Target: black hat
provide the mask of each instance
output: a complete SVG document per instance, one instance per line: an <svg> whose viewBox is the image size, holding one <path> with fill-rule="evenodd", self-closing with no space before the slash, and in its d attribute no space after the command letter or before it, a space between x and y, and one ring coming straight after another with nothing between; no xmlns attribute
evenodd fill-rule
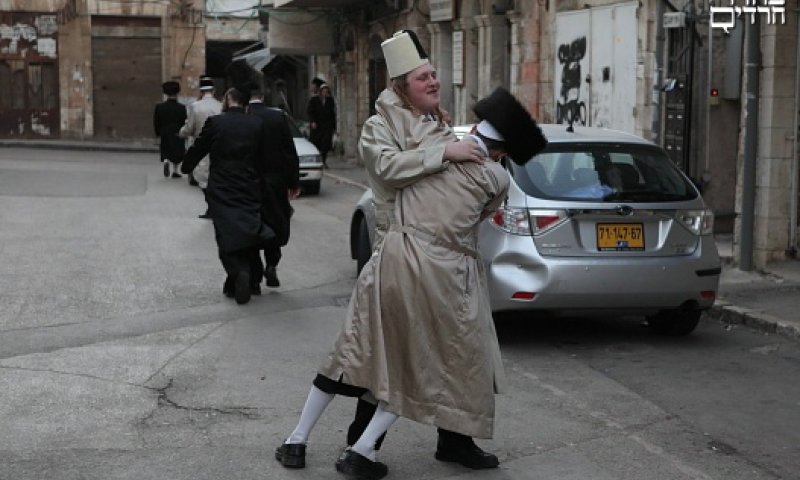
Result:
<svg viewBox="0 0 800 480"><path fill-rule="evenodd" d="M180 91L180 84L175 81L167 81L162 84L162 91L165 95L172 96L177 95Z"/></svg>
<svg viewBox="0 0 800 480"><path fill-rule="evenodd" d="M200 78L199 85L199 89L202 91L212 90L216 87L212 78L207 76L203 76Z"/></svg>
<svg viewBox="0 0 800 480"><path fill-rule="evenodd" d="M472 109L480 120L490 123L494 130L500 134L504 143L504 149L515 163L523 165L547 146L547 140L537 123L526 109L512 94L502 87L498 87L492 94L478 101Z"/></svg>
<svg viewBox="0 0 800 480"><path fill-rule="evenodd" d="M254 69L244 60L240 59L233 62L224 68L232 87L239 91L249 99L251 90L260 88L260 74Z"/></svg>

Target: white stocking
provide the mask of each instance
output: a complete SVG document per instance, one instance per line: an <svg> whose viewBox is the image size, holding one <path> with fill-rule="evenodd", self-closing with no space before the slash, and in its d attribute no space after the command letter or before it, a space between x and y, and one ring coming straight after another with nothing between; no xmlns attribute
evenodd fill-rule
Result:
<svg viewBox="0 0 800 480"><path fill-rule="evenodd" d="M385 410L386 403L381 400L378 404L376 411L365 430L357 442L353 445L352 450L373 461L376 461L375 448L375 444L379 437L387 431L396 420L398 416Z"/></svg>
<svg viewBox="0 0 800 480"><path fill-rule="evenodd" d="M334 397L334 394L329 394L312 385L312 386L303 409L298 423L296 427L285 443L292 444L306 444L311 431L314 427L323 412Z"/></svg>

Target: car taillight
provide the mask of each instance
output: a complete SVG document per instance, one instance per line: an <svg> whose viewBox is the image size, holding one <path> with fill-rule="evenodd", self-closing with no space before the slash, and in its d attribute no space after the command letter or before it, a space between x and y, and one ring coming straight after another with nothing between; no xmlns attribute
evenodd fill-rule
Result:
<svg viewBox="0 0 800 480"><path fill-rule="evenodd" d="M696 235L710 235L713 233L714 215L710 209L706 209L702 210L694 210L678 211L676 216L680 222Z"/></svg>
<svg viewBox="0 0 800 480"><path fill-rule="evenodd" d="M551 229L559 224L563 219L567 217L567 212L563 210L551 210L529 209L530 220L534 227L533 234L541 234Z"/></svg>
<svg viewBox="0 0 800 480"><path fill-rule="evenodd" d="M508 233L515 235L531 235L531 229L527 209L510 207L500 207L491 218L491 223L498 228Z"/></svg>

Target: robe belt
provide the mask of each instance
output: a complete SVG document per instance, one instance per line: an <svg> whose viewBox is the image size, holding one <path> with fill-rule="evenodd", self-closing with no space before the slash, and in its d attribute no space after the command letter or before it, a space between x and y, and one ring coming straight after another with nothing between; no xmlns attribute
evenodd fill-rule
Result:
<svg viewBox="0 0 800 480"><path fill-rule="evenodd" d="M430 233L420 230L410 225L400 225L394 224L390 226L389 231L412 235L420 239L446 248L453 251L458 252L476 259L478 258L478 252L474 249L467 247L463 245L443 240Z"/></svg>

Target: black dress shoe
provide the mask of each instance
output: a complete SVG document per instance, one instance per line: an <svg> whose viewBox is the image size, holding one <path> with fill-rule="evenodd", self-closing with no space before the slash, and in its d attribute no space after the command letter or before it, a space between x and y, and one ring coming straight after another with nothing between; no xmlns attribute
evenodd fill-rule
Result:
<svg viewBox="0 0 800 480"><path fill-rule="evenodd" d="M436 459L442 461L458 463L465 467L472 469L486 469L498 467L499 461L496 456L483 450L475 444L473 440L469 437L465 437L456 441L444 439L440 435L437 445L437 450L435 454Z"/></svg>
<svg viewBox="0 0 800 480"><path fill-rule="evenodd" d="M350 480L378 480L384 477L388 474L388 468L385 464L376 461L372 461L351 449L347 449L343 454L336 462L335 467L338 472L345 474Z"/></svg>
<svg viewBox="0 0 800 480"><path fill-rule="evenodd" d="M233 298L235 294L234 287L235 279L229 276L226 279L223 285L223 294L229 298Z"/></svg>
<svg viewBox="0 0 800 480"><path fill-rule="evenodd" d="M275 450L275 458L286 468L305 468L305 458L306 444L283 444Z"/></svg>
<svg viewBox="0 0 800 480"><path fill-rule="evenodd" d="M198 218L205 219L211 219L211 217L208 211L208 209L206 212L200 215L198 215Z"/></svg>
<svg viewBox="0 0 800 480"><path fill-rule="evenodd" d="M251 297L250 282L249 277L249 273L245 272L239 272L236 277L234 287L234 294L237 304L244 304L248 303Z"/></svg>
<svg viewBox="0 0 800 480"><path fill-rule="evenodd" d="M199 186L199 184L194 177L192 173L188 174L188 182L190 186Z"/></svg>
<svg viewBox="0 0 800 480"><path fill-rule="evenodd" d="M174 178L182 178L182 175L176 170L172 173L171 177Z"/></svg>
<svg viewBox="0 0 800 480"><path fill-rule="evenodd" d="M264 276L266 280L266 285L273 288L281 286L277 275L275 266L267 266L264 272Z"/></svg>

